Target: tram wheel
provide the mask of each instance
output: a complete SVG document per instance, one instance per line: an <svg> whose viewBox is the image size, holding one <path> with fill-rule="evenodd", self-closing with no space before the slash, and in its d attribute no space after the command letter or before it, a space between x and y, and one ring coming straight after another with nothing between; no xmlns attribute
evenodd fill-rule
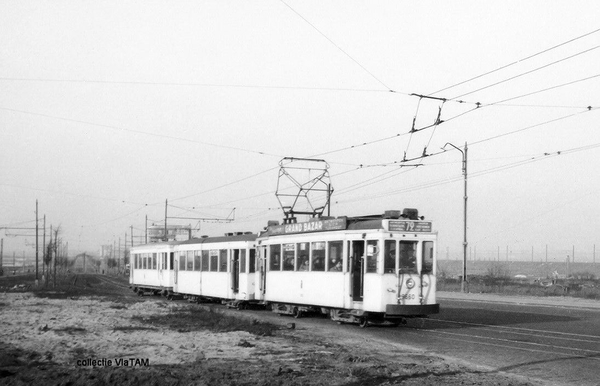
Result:
<svg viewBox="0 0 600 386"><path fill-rule="evenodd" d="M293 317L297 319L301 317L302 316L302 312L296 307L294 307L293 312Z"/></svg>
<svg viewBox="0 0 600 386"><path fill-rule="evenodd" d="M359 327L362 328L366 328L368 325L368 319L365 317L361 317L359 321Z"/></svg>

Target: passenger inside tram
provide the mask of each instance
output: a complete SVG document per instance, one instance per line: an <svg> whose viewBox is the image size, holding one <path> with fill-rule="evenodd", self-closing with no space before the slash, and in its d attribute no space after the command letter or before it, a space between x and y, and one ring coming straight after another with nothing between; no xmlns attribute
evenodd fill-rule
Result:
<svg viewBox="0 0 600 386"><path fill-rule="evenodd" d="M412 242L406 242L400 241L400 270L407 272L414 271L416 270L416 243Z"/></svg>
<svg viewBox="0 0 600 386"><path fill-rule="evenodd" d="M323 258L319 257L317 257L314 259L313 266L313 271L324 271L324 267L325 267L324 263Z"/></svg>
<svg viewBox="0 0 600 386"><path fill-rule="evenodd" d="M394 249L390 249L386 255L384 263L384 273L394 273L395 269L395 262L396 250Z"/></svg>
<svg viewBox="0 0 600 386"><path fill-rule="evenodd" d="M283 268L284 271L293 271L294 267L294 264L293 257L287 257L289 258L285 258Z"/></svg>
<svg viewBox="0 0 600 386"><path fill-rule="evenodd" d="M342 265L341 261L332 260L333 264L329 270L330 271L341 271L342 269Z"/></svg>
<svg viewBox="0 0 600 386"><path fill-rule="evenodd" d="M305 255L302 255L300 259L302 262L299 268L300 271L308 271L309 268L308 259Z"/></svg>

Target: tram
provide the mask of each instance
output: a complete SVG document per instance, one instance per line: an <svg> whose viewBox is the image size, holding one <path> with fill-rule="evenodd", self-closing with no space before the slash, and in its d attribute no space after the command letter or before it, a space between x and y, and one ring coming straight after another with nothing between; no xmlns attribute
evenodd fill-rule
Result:
<svg viewBox="0 0 600 386"><path fill-rule="evenodd" d="M439 313L439 305L436 301L436 234L432 230L432 222L425 222L416 209L405 209L401 211L387 211L382 215L360 217L316 218L304 223L273 224L255 240L259 251L259 260L257 298L271 305L274 312L299 316L304 312L315 311L328 314L334 320L339 322L358 323L363 327L370 323L403 323L407 318Z"/></svg>
<svg viewBox="0 0 600 386"><path fill-rule="evenodd" d="M162 242L149 244L133 247L130 252L132 264L131 265L129 281L133 290L141 296L145 293L161 294L166 296L172 293L175 278L173 270L174 264L174 252L175 242Z"/></svg>
<svg viewBox="0 0 600 386"><path fill-rule="evenodd" d="M163 294L170 298L183 297L191 301L219 301L240 309L257 304L271 308L274 312L300 317L303 313L316 312L330 316L335 321L342 323L358 323L362 328L371 323L403 323L408 318L438 313L439 305L436 301L436 233L432 231L432 223L419 216L418 210L407 208L401 211L394 210L378 215L355 217L318 217L305 222L284 223L272 222L259 234L244 232L217 237L206 237L185 241L157 243L134 247L131 252L133 263L130 276L131 287L141 295L149 292Z"/></svg>
<svg viewBox="0 0 600 386"><path fill-rule="evenodd" d="M240 232L235 234L231 233L221 237L207 237L180 242L174 247L175 256L173 292L186 298L191 301L214 300L220 301L233 300L238 300L244 304L255 301L255 240L257 235L250 232Z"/></svg>

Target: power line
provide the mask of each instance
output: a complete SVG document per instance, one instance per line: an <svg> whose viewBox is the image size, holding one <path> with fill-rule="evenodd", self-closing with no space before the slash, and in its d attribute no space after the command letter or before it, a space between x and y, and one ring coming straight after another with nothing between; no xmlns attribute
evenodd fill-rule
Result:
<svg viewBox="0 0 600 386"><path fill-rule="evenodd" d="M271 168L268 169L244 178L225 184L221 185L217 187L205 190L201 192L196 193L172 199L169 200L171 201L176 201L185 199L196 196L226 187L234 184L239 183L257 176L268 172L271 171L279 169L279 166Z"/></svg>
<svg viewBox="0 0 600 386"><path fill-rule="evenodd" d="M520 95L502 100L487 104L484 106L490 106L517 99L532 95L551 90L570 85L581 82L600 77L600 73L595 75L584 78L553 86L532 92Z"/></svg>
<svg viewBox="0 0 600 386"><path fill-rule="evenodd" d="M444 88L429 94L430 95L434 95L447 90L471 81L493 73L520 63L560 47L585 37L591 35L600 31L600 28L561 43L526 57L492 70L468 79L455 84Z"/></svg>
<svg viewBox="0 0 600 386"><path fill-rule="evenodd" d="M33 112L22 110L3 107L0 107L0 110L2 110L43 117L64 121L92 126L133 133L156 137L161 138L193 143L227 149L257 154L262 155L282 158L283 156L255 150L217 144L192 139L173 136L165 134L147 132L140 130L131 129L109 125L74 119Z"/></svg>
<svg viewBox="0 0 600 386"><path fill-rule="evenodd" d="M265 85L214 83L175 82L161 82L139 81L112 81L77 79L40 78L26 78L0 77L0 81L36 82L59 83L103 84L110 85L124 85L147 86L168 86L191 87L229 88L246 88L283 90L331 91L352 92L375 92L379 93L386 92L390 90L356 88L328 87L288 86L290 85L275 86Z"/></svg>
<svg viewBox="0 0 600 386"><path fill-rule="evenodd" d="M470 143L471 146L506 136L521 132L547 124L559 121L573 117L582 114L592 111L598 110L598 108L589 108L585 110L546 121L536 124L532 125L516 130L506 133L501 134L477 141Z"/></svg>
<svg viewBox="0 0 600 386"><path fill-rule="evenodd" d="M567 57L558 60L536 68L514 76L508 78L488 85L477 89L473 91L456 96L449 99L454 99L461 98L468 95L484 90L520 77L526 75L530 74L539 70L549 67L553 65L567 60L592 51L596 49L600 48L600 44L596 46L591 48L577 53Z"/></svg>
<svg viewBox="0 0 600 386"><path fill-rule="evenodd" d="M355 59L321 31L313 24L307 19L283 0L280 0L282 4L283 4L287 7L299 17L316 31L328 41L341 52L345 55L356 64L363 70L384 87L390 92L396 92L393 90L377 77L365 67Z"/></svg>
<svg viewBox="0 0 600 386"><path fill-rule="evenodd" d="M64 195L74 196L93 199L117 202L128 204L138 205L142 205L147 206L153 204L147 204L129 201L113 198L87 195L62 191L48 189L44 189L25 186L13 184L0 183L0 186L4 186L22 189L38 191Z"/></svg>

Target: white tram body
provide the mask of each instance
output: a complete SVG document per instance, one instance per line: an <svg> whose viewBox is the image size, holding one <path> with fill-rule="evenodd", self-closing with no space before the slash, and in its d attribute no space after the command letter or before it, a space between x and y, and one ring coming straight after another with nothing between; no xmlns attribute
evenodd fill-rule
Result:
<svg viewBox="0 0 600 386"><path fill-rule="evenodd" d="M432 232L431 222L421 221L415 208L402 211L388 211L382 216L322 218L306 222L270 226L257 238L260 260L257 298L271 304L275 312L297 314L303 311L320 308L322 312L329 312L333 320L364 323L380 320L399 321L407 317L421 316L439 312L439 306L436 302L436 279L435 275L436 233Z"/></svg>
<svg viewBox="0 0 600 386"><path fill-rule="evenodd" d="M170 297L179 296L198 301L204 299L227 301L234 307L242 308L251 303L269 305L274 312L289 314L299 317L302 312L315 311L329 314L334 321L362 324L385 322L399 323L407 318L439 313L439 305L436 301L436 251L437 233L433 232L431 222L423 221L415 208L401 211L387 211L382 215L358 217L316 218L303 223L271 224L259 235L248 232L169 243L155 243L132 248L131 287L141 295L146 292L161 293Z"/></svg>
<svg viewBox="0 0 600 386"><path fill-rule="evenodd" d="M174 279L173 292L184 296L189 299L198 299L205 298L227 300L255 300L255 243L256 235L251 233L232 234L221 237L208 237L180 242L175 247Z"/></svg>
<svg viewBox="0 0 600 386"><path fill-rule="evenodd" d="M131 265L129 282L134 291L142 293L147 292L161 293L166 294L172 292L174 283L174 274L173 270L174 252L175 243L171 242L165 242L163 243L156 243L132 247L130 252L131 260Z"/></svg>

